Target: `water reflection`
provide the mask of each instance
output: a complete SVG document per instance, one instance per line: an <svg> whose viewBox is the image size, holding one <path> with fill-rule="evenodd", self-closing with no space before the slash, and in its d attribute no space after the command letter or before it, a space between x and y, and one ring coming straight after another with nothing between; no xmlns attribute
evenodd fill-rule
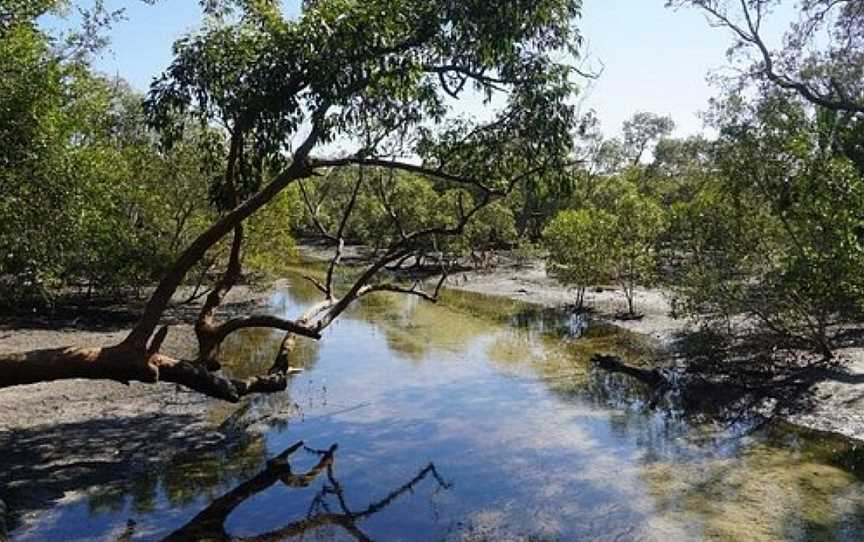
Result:
<svg viewBox="0 0 864 542"><path fill-rule="evenodd" d="M22 540L114 539L131 518L138 524L131 540L158 540L173 533L248 538L280 535L288 538L351 539L359 536L388 540L811 540L861 540L864 485L859 474L863 457L849 442L780 428L744 437L669 411L647 409L648 392L631 379L592 370L588 360L597 350L617 354L634 363L652 361L658 354L651 340L613 328L508 300L449 292L438 306L399 296L379 295L351 309L319 342L302 341L294 364L305 366L286 394L252 399L222 423L224 432L240 434L255 425L264 436L233 455L188 459L168 469L176 479L129 475L147 499L133 498L124 486L110 499L91 497L88 508L72 504L57 507L39 529L17 533ZM281 335L247 331L226 344L226 370L252 373L269 364ZM292 317L318 298L316 292L300 280L271 299L270 311ZM290 462L264 462L300 440L341 444L337 479L334 452L294 448ZM374 503L404 487L380 514L358 503ZM453 485L447 489L429 466L434 463ZM233 467L246 464L241 477Z"/></svg>
<svg viewBox="0 0 864 542"><path fill-rule="evenodd" d="M239 540L227 532L225 525L229 516L242 504L254 496L266 491L279 481L287 488L296 489L309 488L321 475L327 478L310 502L304 518L288 522L279 528L262 533L241 537L245 541L256 541L279 540L303 535L310 531L329 526L338 527L356 540L371 541L371 537L365 534L359 524L365 520L383 511L398 499L409 493L413 493L415 487L430 477L440 489L447 489L450 485L443 480L432 462L423 468L412 478L380 499L359 510L349 507L345 489L334 473L334 463L337 444L326 450L315 450L305 446L302 440L269 461L263 471L214 501L188 523L165 538L165 542L184 542L192 540L206 540L215 542ZM318 457L317 463L303 474L294 474L289 459L294 453L301 449Z"/></svg>

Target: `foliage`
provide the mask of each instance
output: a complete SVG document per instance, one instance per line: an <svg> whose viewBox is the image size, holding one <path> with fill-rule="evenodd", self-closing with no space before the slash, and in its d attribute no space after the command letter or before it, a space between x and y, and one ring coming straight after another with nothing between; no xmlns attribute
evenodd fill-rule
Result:
<svg viewBox="0 0 864 542"><path fill-rule="evenodd" d="M246 238L246 249L243 255L244 270L250 274L249 278L261 278L265 280L281 277L297 262L298 252L295 240L295 220L303 213L302 204L296 193L287 191L278 196L266 207L249 219L245 228Z"/></svg>
<svg viewBox="0 0 864 542"><path fill-rule="evenodd" d="M728 322L736 315L746 315L779 336L791 338L829 358L834 347L831 337L840 325L858 320L862 293L861 266L864 262L861 236L864 231L864 186L861 174L853 162L823 146L825 125L798 100L784 93L774 93L750 106L733 99L722 115L726 119L717 162L720 176L680 211L679 230L690 229L686 243L693 256L681 281L681 291L691 313L707 321L721 317Z"/></svg>
<svg viewBox="0 0 864 542"><path fill-rule="evenodd" d="M518 267L527 267L539 260L543 260L547 254L542 242L534 242L530 239L526 237L522 237L517 239L515 248L513 250L513 256Z"/></svg>
<svg viewBox="0 0 864 542"><path fill-rule="evenodd" d="M557 50L573 50L579 38L570 22L579 12L579 1L557 0L506 2L393 1L348 2L343 0L307 3L299 19L284 19L276 4L268 2L243 3L242 16L224 23L216 21L175 43L175 60L152 88L149 103L151 121L169 140L177 137L182 127L176 120L190 114L203 122L225 122L243 142L245 161L252 167L266 160L274 170L302 124L316 120L322 143L345 137L355 141L421 125L424 120L443 121L447 112L446 95L459 93L468 82L489 98L499 84L511 85L511 114L499 128L519 128L524 135L541 127L549 136L538 144L570 144L564 131L551 129L556 122L568 123L570 112L560 104L571 91L566 70L550 61L548 55ZM464 140L434 141L427 132L416 150L424 157L446 145L453 163L464 165L475 163L470 154L480 149ZM446 132L463 138L472 126L457 122ZM492 152L490 133L483 133L484 153Z"/></svg>
<svg viewBox="0 0 864 542"><path fill-rule="evenodd" d="M613 278L610 254L614 240L615 217L607 212L599 209L590 208L578 210L567 210L560 212L545 229L543 233L544 244L548 252L547 265L547 272L561 282L576 289L576 307L581 310L584 306L585 290L591 286L602 284Z"/></svg>
<svg viewBox="0 0 864 542"><path fill-rule="evenodd" d="M580 40L572 22L581 5L575 0L543 0L542 2L305 2L299 19L285 19L277 6L268 2L237 3L238 17L216 19L175 43L175 61L152 87L147 105L149 120L169 145L181 138L189 119L226 126L231 142L227 161L242 202L283 171L293 153L337 140L358 151L341 160L343 167L377 156L412 156L428 171L447 172L446 179L371 170L360 191L346 236L379 248L390 245L401 235L432 225L455 224L461 208L484 205L482 192L488 189L515 194L509 200L515 204L504 215L482 211L474 218L486 226L467 226L467 235L472 239L449 247L441 239L424 241L416 254L438 249L470 254L476 250L486 254L493 243L506 246L516 238L507 223L512 214L523 232L532 227L537 236L542 225L529 224L537 206L554 201L548 188L571 148L575 110L567 100L574 90L570 68L552 60L555 52L574 52ZM302 181L313 202L311 228L300 226L304 234L332 233L351 194L353 173L328 172L326 182ZM471 91L489 103L494 97L505 106L487 124L451 116L448 101ZM536 172L515 182L507 181L514 172L533 168ZM316 128L303 148L302 129L312 123ZM465 184L489 182L479 190L466 189ZM455 195L463 190L463 207Z"/></svg>
<svg viewBox="0 0 864 542"><path fill-rule="evenodd" d="M658 115L647 112L639 112L623 124L624 146L625 152L632 164L639 164L650 143L670 135L674 129L675 125L671 117Z"/></svg>
<svg viewBox="0 0 864 542"><path fill-rule="evenodd" d="M51 257L69 245L62 233L63 213L70 196L59 175L65 169L57 139L68 129L62 122L63 89L62 80L64 70L51 55L47 39L29 24L12 24L0 37L0 116L0 193L0 281L16 284L0 289L6 295L19 289L29 292L42 292L42 287L58 270Z"/></svg>
<svg viewBox="0 0 864 542"><path fill-rule="evenodd" d="M614 271L614 275L626 299L629 317L636 315L634 305L636 288L640 286L651 286L656 282L658 267L658 242L666 226L666 216L663 210L655 200L640 193L635 185L622 178L614 189L617 193L611 208L615 218L613 223L611 250L609 255Z"/></svg>

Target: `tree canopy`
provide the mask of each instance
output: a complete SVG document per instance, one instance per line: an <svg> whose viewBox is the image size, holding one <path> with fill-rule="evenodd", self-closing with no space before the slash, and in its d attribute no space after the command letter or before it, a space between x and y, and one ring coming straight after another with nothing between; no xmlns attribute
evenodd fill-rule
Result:
<svg viewBox="0 0 864 542"><path fill-rule="evenodd" d="M379 291L401 291L434 299L433 295L380 279L381 270L404 261L406 255L464 233L475 216L530 178L566 171L571 160L572 134L578 119L571 99L575 91L575 71L556 59L578 53L580 37L574 24L582 5L576 0L529 0L513 2L331 1L306 2L298 18L285 18L278 2L209 3L212 16L203 27L176 42L173 62L153 84L143 107L148 126L158 134L158 145L151 132L140 132L149 155L133 165L132 184L161 157L182 156L184 146L200 144L200 155L219 172L199 168L209 204L206 212L179 210L153 220L174 223L176 254L160 256L161 277L137 324L122 342L114 347L33 352L3 359L0 386L74 377L173 381L231 401L249 393L284 389L296 335L314 338L358 298ZM341 168L353 168L361 176L332 212L338 219L320 230L336 250L325 280L315 281L325 298L319 306L293 320L254 315L220 321L215 313L241 275L251 236L266 209L297 210L306 183ZM376 203L389 222L390 240L383 243L377 259L341 293L333 280L349 224L374 170L400 172L404 179L381 184ZM194 327L200 348L195 360L177 360L158 353L168 328L156 329L176 290L220 248L225 251L224 270L213 284ZM217 375L219 346L229 334L246 327L271 327L287 332L271 374L242 381ZM492 118L480 121L451 115L451 100L470 95L504 104ZM443 201L438 213L420 219L397 211L405 190ZM337 157L318 150L337 140L354 149ZM177 170L160 171L161 181L173 187L183 186ZM115 253L107 261L138 260ZM196 229L182 232L194 214ZM106 233L124 229L107 222ZM97 199L99 205L110 202L109 194ZM37 33L29 18L23 26ZM310 218L317 213L306 205Z"/></svg>

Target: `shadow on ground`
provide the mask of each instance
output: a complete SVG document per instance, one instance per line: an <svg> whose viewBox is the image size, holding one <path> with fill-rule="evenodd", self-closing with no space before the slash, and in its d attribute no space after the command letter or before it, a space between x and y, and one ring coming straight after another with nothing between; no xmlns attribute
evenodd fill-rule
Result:
<svg viewBox="0 0 864 542"><path fill-rule="evenodd" d="M239 437L228 438L221 433L201 430L200 419L190 415L152 414L150 415L94 419L81 422L39 426L0 433L0 496L9 508L9 531L19 526L25 516L55 507L61 500L76 497L85 498L92 509L118 509L131 497L133 508L151 508L160 493L171 502L181 502L196 497L198 488L217 486L259 468L264 458L263 446L255 446L251 440ZM246 461L234 462L231 474L224 471L225 456L240 453Z"/></svg>

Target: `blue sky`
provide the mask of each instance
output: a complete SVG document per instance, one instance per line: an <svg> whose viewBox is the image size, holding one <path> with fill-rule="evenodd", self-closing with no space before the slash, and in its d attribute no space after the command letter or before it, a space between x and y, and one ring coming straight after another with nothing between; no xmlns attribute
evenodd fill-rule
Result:
<svg viewBox="0 0 864 542"><path fill-rule="evenodd" d="M677 136L702 132L702 123L697 114L717 92L706 81L707 72L726 66L725 52L731 41L727 32L709 27L703 15L694 10L671 10L664 7L664 0L585 0L581 28L585 39L589 65L604 65L603 76L584 93L583 108L595 108L608 135L617 134L623 121L639 110L671 115L678 125ZM111 34L111 49L98 60L97 67L108 74L124 77L138 90L146 90L151 80L169 64L172 42L199 23L202 14L195 0L162 0L154 6L121 0L107 0L108 7L126 6L128 18L114 28ZM289 9L297 10L297 0L288 0Z"/></svg>

